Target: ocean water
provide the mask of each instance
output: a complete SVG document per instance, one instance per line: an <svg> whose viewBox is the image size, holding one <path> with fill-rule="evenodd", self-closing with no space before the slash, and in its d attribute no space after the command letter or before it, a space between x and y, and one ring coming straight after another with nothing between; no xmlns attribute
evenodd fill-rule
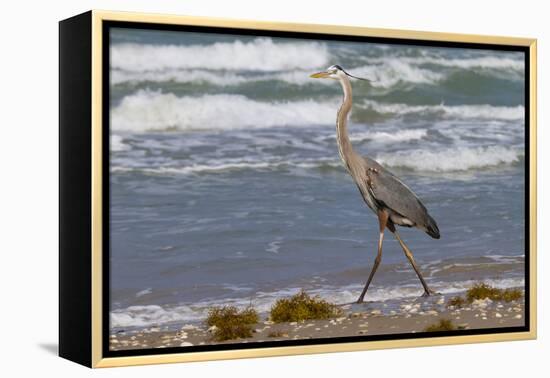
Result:
<svg viewBox="0 0 550 378"><path fill-rule="evenodd" d="M321 41L144 30L111 29L110 111L111 263L111 328L121 328L202 321L209 306L227 304L250 305L266 312L276 299L304 290L340 304L356 300L372 267L378 240L378 222L360 196L352 180L339 161L335 136L335 117L343 93L335 81L310 79L308 74L338 63L355 75L370 78L372 83L353 81L354 102L349 129L355 150L374 158L404 180L423 201L440 227L441 239L436 241L417 229L401 229L402 236L412 250L430 287L444 294L458 293L479 280L501 287L524 286L524 229L525 157L524 54L499 51ZM422 287L395 239L387 232L382 263L367 294L367 300L386 301L422 295Z"/></svg>

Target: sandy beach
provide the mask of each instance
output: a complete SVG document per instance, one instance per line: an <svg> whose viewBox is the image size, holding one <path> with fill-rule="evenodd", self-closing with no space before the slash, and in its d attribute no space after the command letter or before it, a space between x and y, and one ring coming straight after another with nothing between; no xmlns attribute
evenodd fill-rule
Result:
<svg viewBox="0 0 550 378"><path fill-rule="evenodd" d="M371 303L342 305L342 316L328 320L314 320L299 322L275 323L267 319L267 315L255 326L253 336L249 338L219 342L212 339L212 330L203 324L183 324L179 326L150 327L131 330L120 330L110 335L110 351L153 348L160 348L227 343L237 343L341 337L368 335L402 334L424 332L428 326L436 324L441 320L450 320L457 330L479 329L524 326L524 299L510 302L491 301L490 299L478 300L461 308L447 307L448 298L442 295L428 298L415 298L392 303L376 302Z"/></svg>

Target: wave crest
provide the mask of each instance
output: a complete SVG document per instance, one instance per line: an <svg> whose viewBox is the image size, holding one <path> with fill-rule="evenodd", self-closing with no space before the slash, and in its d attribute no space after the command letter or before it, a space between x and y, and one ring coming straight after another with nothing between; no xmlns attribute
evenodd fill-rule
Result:
<svg viewBox="0 0 550 378"><path fill-rule="evenodd" d="M336 98L321 100L308 99L296 101L262 102L253 100L241 95L227 94L179 97L174 94L148 90L140 90L134 94L124 97L119 105L111 111L111 123L114 131L132 131L137 132L171 130L183 131L212 129L221 130L266 128L280 126L290 126L335 125L335 111L338 107L340 99ZM360 104L356 104L356 108L369 109L379 113L399 116L412 114L427 115L443 119L492 120L519 121L524 119L524 107L520 105L511 107L486 105L460 105L459 106L388 104L367 100ZM405 135L404 139L411 139L411 135ZM417 139L423 136L418 134Z"/></svg>
<svg viewBox="0 0 550 378"><path fill-rule="evenodd" d="M416 150L405 152L383 153L378 154L375 159L381 164L389 168L396 167L415 171L439 173L467 171L495 167L517 163L523 155L519 150L497 146L488 147L457 147L438 151ZM278 170L282 169L329 170L341 168L341 162L332 156L323 158L295 160L275 159L260 161L256 161L248 159L215 159L201 163L195 163L187 165L175 164L163 166L146 166L142 167L130 166L113 166L110 170L114 173L136 172L148 175L175 176L182 175L223 173L228 171L255 170Z"/></svg>
<svg viewBox="0 0 550 378"><path fill-rule="evenodd" d="M506 164L512 164L518 162L520 158L523 154L516 149L499 146L490 146L488 147L460 147L437 151L420 150L416 150L404 152L386 153L379 154L376 159L380 163L389 167L396 167L407 168L415 171L436 172L444 172L463 171L486 168Z"/></svg>
<svg viewBox="0 0 550 378"><path fill-rule="evenodd" d="M156 71L171 69L190 69L194 68L224 70L273 71L295 69L316 68L328 65L329 52L326 45L319 42L291 42L275 43L271 38L257 38L249 42L235 41L230 43L224 42L219 42L207 45L158 45L127 43L111 45L111 68L133 72Z"/></svg>
<svg viewBox="0 0 550 378"><path fill-rule="evenodd" d="M495 106L486 104L476 105L462 105L448 106L443 104L437 105L410 105L399 103L382 103L365 99L363 105L379 113L386 114L404 115L413 114L423 114L441 116L442 118L496 120L505 120L510 121L523 120L525 116L525 109L523 105L511 106Z"/></svg>
<svg viewBox="0 0 550 378"><path fill-rule="evenodd" d="M406 142L415 140L419 140L427 136L429 130L425 129L412 129L408 130L403 130L391 132L379 131L373 132L369 131L365 132L354 133L350 136L351 142L356 142L371 141L377 143L387 143Z"/></svg>
<svg viewBox="0 0 550 378"><path fill-rule="evenodd" d="M254 101L244 96L223 94L217 95L206 95L199 97L178 97L174 94L157 92L146 90L142 90L124 98L118 107L111 111L111 122L114 130L123 131L177 130L181 131L205 129L215 129L224 130L248 128L260 128L289 125L296 126L302 126L326 124L334 124L335 120L334 111L337 107L337 101L323 101L305 100L290 102L279 102L271 103Z"/></svg>
<svg viewBox="0 0 550 378"><path fill-rule="evenodd" d="M437 72L415 66L399 59L390 59L379 65L371 65L355 68L351 70L355 75L365 77L371 80L371 85L375 87L390 88L400 83L425 84L433 84L444 79L446 76L442 73Z"/></svg>

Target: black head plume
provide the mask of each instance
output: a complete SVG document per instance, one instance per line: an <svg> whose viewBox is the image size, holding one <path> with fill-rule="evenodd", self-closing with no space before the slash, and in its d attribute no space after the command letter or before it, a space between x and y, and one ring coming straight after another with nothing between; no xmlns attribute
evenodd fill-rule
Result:
<svg viewBox="0 0 550 378"><path fill-rule="evenodd" d="M340 67L340 68L347 76L360 80L370 82L372 81L368 79L355 76L349 73Z"/></svg>
<svg viewBox="0 0 550 378"><path fill-rule="evenodd" d="M336 65L331 66L331 68L334 68L343 72L348 76L356 79L370 82L372 81L368 79L355 76L349 73L345 70L339 65L336 64Z"/></svg>

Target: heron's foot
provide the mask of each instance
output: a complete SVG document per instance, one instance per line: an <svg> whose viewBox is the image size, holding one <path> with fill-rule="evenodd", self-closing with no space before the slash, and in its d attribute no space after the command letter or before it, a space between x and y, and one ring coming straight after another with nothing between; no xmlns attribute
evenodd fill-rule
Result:
<svg viewBox="0 0 550 378"><path fill-rule="evenodd" d="M436 292L430 289L426 290L425 291L422 295L422 297L428 297L434 295L441 295L441 293Z"/></svg>
<svg viewBox="0 0 550 378"><path fill-rule="evenodd" d="M365 302L364 300L365 296L366 293L362 293L359 297L355 303L357 304L361 304Z"/></svg>

